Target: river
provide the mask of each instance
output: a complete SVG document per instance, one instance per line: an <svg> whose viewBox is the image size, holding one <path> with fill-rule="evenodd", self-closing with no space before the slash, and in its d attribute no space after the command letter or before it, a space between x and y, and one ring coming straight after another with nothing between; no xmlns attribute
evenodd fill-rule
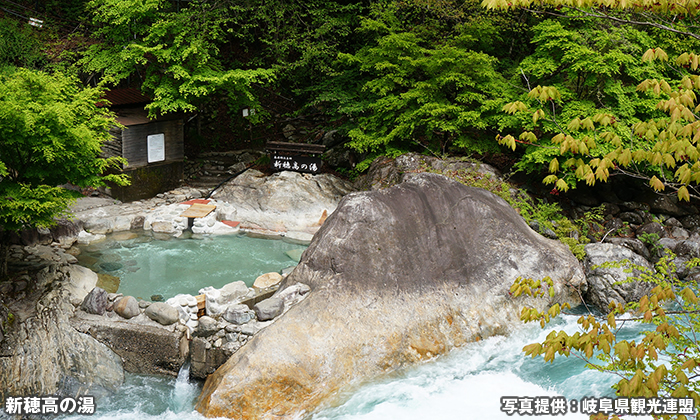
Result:
<svg viewBox="0 0 700 420"><path fill-rule="evenodd" d="M537 325L525 325L509 337L494 337L456 349L444 356L387 376L340 396L341 406L323 407L307 416L307 420L358 420L493 419L511 419L520 417L517 412L511 417L501 409L501 397L562 397L566 399L566 415L536 416L542 418L587 419L588 415L570 412L571 401L579 402L584 397L614 397L611 386L617 379L612 375L587 369L584 362L574 357L559 357L552 363L545 363L540 357L533 359L524 355L520 349L528 343L543 340L551 328L543 330ZM126 383L117 394L96 402L96 414L92 419L129 420L160 420L181 419L202 420L202 416L192 409L202 384L189 382L185 371L178 379L128 374ZM563 315L552 326L573 333L578 327L575 315ZM641 326L632 326L626 336L631 339L641 334ZM82 416L69 416L65 418L78 419Z"/></svg>

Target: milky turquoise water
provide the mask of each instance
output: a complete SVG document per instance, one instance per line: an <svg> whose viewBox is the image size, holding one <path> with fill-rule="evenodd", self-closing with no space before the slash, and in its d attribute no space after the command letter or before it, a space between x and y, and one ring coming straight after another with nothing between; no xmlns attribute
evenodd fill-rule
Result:
<svg viewBox="0 0 700 420"><path fill-rule="evenodd" d="M208 237L187 236L162 240L155 239L148 232L127 240L114 240L114 235L101 242L82 247L82 251L78 258L80 263L99 273L120 277L119 293L149 300L152 295L159 294L166 299L180 293L196 295L199 289L208 286L219 288L231 282L240 280L251 286L257 276L270 272L277 272L298 262L292 257L304 250L305 246L291 244L283 241L252 238L242 235L227 235Z"/></svg>

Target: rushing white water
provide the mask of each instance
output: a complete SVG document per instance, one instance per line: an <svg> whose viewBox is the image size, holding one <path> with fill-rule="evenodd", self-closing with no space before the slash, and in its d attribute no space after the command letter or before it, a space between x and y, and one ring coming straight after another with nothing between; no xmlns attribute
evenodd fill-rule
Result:
<svg viewBox="0 0 700 420"><path fill-rule="evenodd" d="M201 390L201 383L190 380L189 374L190 370L188 362L181 369L176 379L169 377L127 374L125 383L117 393L99 400L95 404L95 414L89 417L94 420L177 420L181 419L204 420L203 416L193 410L194 403ZM86 415L73 415L62 418L69 419L85 419Z"/></svg>
<svg viewBox="0 0 700 420"><path fill-rule="evenodd" d="M503 419L526 418L531 416L508 415L501 410L500 397L505 396L533 397L562 396L569 400L587 397L612 397L614 393L610 387L617 380L612 375L591 371L579 359L561 357L550 363L545 363L540 357L533 359L524 355L521 348L526 344L543 340L551 328L544 330L535 325L527 325L509 337L493 337L453 351L447 355L365 385L338 397L343 403L335 407L325 407L307 417L313 420L348 420ZM201 384L189 383L184 368L177 379L137 375L128 375L126 384L117 394L96 402L96 419L140 420L203 419L201 415L193 410L193 403L201 388ZM576 316L563 316L552 326L572 333L577 330ZM542 418L588 419L582 413L568 413L564 416L536 416ZM632 326L626 338L634 338L640 334L640 326ZM641 420L646 417L632 417ZM76 419L85 417L72 416Z"/></svg>
<svg viewBox="0 0 700 420"><path fill-rule="evenodd" d="M191 412L195 399L200 391L200 387L196 384L190 381L190 364L188 360L181 368L176 379L174 386L171 391L169 407L170 410L175 413Z"/></svg>
<svg viewBox="0 0 700 420"><path fill-rule="evenodd" d="M568 399L579 399L587 396L598 397L612 397L614 393L610 387L616 380L613 376L586 369L582 361L573 357L556 359L553 363L546 363L540 358L525 357L522 348L526 344L543 340L551 329L541 330L539 326L529 325L509 337L493 337L478 343L471 344L448 355L393 376L379 383L367 385L356 392L343 404L337 407L327 408L314 415L312 420L329 420L444 419L506 419L520 416L509 416L501 410L501 396L527 397L562 396ZM577 329L576 316L565 316L554 326L572 333ZM566 413L565 419L588 419L587 415L576 413ZM537 418L563 418L558 416L538 416Z"/></svg>

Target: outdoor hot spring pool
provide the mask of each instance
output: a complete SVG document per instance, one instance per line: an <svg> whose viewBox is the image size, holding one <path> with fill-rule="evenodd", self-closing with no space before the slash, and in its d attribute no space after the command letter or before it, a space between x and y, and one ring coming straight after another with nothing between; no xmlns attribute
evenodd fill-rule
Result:
<svg viewBox="0 0 700 420"><path fill-rule="evenodd" d="M276 240L253 238L243 235L224 235L205 237L185 233L179 238L157 238L149 231L137 232L125 232L109 235L102 241L80 246L81 252L77 257L80 264L97 272L100 277L99 284L109 292L114 292L118 284L118 292L150 301L152 295L161 295L165 300L180 293L196 295L199 289L208 286L219 288L233 281L243 281L250 287L259 275L270 272L278 272L296 264L305 246Z"/></svg>

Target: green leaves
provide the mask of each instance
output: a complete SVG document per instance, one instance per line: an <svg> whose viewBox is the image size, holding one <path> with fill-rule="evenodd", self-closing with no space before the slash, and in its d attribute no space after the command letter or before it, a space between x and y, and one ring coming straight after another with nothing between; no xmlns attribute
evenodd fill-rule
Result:
<svg viewBox="0 0 700 420"><path fill-rule="evenodd" d="M482 7L489 9L506 9L524 7L528 8L534 6L555 8L568 7L581 9L592 8L597 8L616 9L624 11L633 12L663 14L667 13L678 14L686 16L694 16L698 14L696 4L691 0L681 0L673 3L665 2L656 2L652 0L644 0L633 2L626 0L574 0L570 1L554 0L541 0L537 1L531 0L482 0Z"/></svg>
<svg viewBox="0 0 700 420"><path fill-rule="evenodd" d="M671 273L676 272L672 262L676 255L667 254L657 263L654 271L634 266L630 268L641 273L639 277L630 278L626 281L646 281L656 284L649 294L626 307L614 302L610 305L610 312L605 318L588 314L579 317L580 330L571 335L563 331L551 331L543 342L528 344L523 349L525 355L535 357L541 355L545 361L552 362L557 356L573 354L588 363L591 369L613 373L621 378L614 386L619 396L628 397L693 398L696 402L700 401L700 385L695 379L700 362L700 349L696 338L700 328L700 301L695 287L681 284ZM622 340L622 332L630 321L629 317L619 318L627 309L640 316L635 321L649 324L649 328L643 332L641 340ZM541 321L560 312L553 306L544 314L526 305L522 310L522 319L526 322ZM518 278L510 291L515 296L527 294L526 285L534 286L541 283L532 279L525 280ZM700 259L689 262L688 267L698 266ZM621 264L607 263L603 266L621 267ZM533 292L532 296L540 295Z"/></svg>
<svg viewBox="0 0 700 420"><path fill-rule="evenodd" d="M548 159L543 159L545 152L533 147L527 148L515 167L529 172L548 171L545 182L563 191L581 182L591 185L607 181L610 175L621 168L647 180L653 190L662 191L669 187L683 200L689 201L700 181L700 153L697 145L700 140L700 124L695 114L699 108L695 91L700 85L700 76L683 72L665 74L666 68L659 63L669 60L663 48L648 47L652 41L649 36L634 29L606 27L569 29L558 21L544 21L535 28L536 52L521 63L521 72L529 85L535 85L520 102L511 102L502 109L510 115L527 114L532 115L532 124L522 117L521 133L537 133L537 139L528 138L527 144L538 144L540 149L549 148ZM676 63L693 68L698 59L695 54L685 53L676 58ZM501 143L513 148L516 144L509 135L500 136ZM631 75L647 77L642 81L635 80ZM631 37L642 43L629 44Z"/></svg>
<svg viewBox="0 0 700 420"><path fill-rule="evenodd" d="M159 0L138 1L94 0L89 5L94 11L94 22L99 25L98 34L103 37L103 42L91 45L81 63L87 71L100 72L118 82L138 72L143 79L142 90L154 99L147 107L152 115L183 111L194 111L198 106L200 99L219 91L228 92L231 97L239 96L253 104L257 100L252 92L252 83L268 83L276 76L272 69L245 69L239 68L225 69L220 60L219 46L225 39L225 29L229 19L226 13L215 5L197 1L187 2L187 6L178 11L172 10L170 3Z"/></svg>
<svg viewBox="0 0 700 420"><path fill-rule="evenodd" d="M68 203L75 197L75 193L58 186L69 183L82 187L103 185L107 179L122 184L126 183L126 177L118 175L103 175L109 168L118 168L124 159L103 159L99 157L102 143L110 139L109 130L115 123L113 115L106 109L96 107L103 91L95 88L81 88L76 80L59 73L52 74L24 69L7 68L0 76L0 175L5 176L0 182L0 222L6 229L15 230L30 226L47 226L53 224L53 218L63 214Z"/></svg>
<svg viewBox="0 0 700 420"><path fill-rule="evenodd" d="M358 116L357 127L350 132L351 146L360 151L376 151L389 146L402 147L417 143L443 151L450 145L456 145L467 150L487 150L483 144L471 140L472 132L488 128L488 120L495 104L502 103L503 79L495 70L495 61L492 57L453 45L456 41L428 47L417 34L410 32L389 33L379 38L376 45L363 48L351 60L368 79L361 89L368 98L368 112ZM509 106L516 110L523 106L517 103ZM534 139L534 135L524 134L526 138ZM509 143L515 140L505 139Z"/></svg>
<svg viewBox="0 0 700 420"><path fill-rule="evenodd" d="M660 48L649 48L642 56L642 61L654 61L652 60L668 61L668 56L665 51Z"/></svg>

